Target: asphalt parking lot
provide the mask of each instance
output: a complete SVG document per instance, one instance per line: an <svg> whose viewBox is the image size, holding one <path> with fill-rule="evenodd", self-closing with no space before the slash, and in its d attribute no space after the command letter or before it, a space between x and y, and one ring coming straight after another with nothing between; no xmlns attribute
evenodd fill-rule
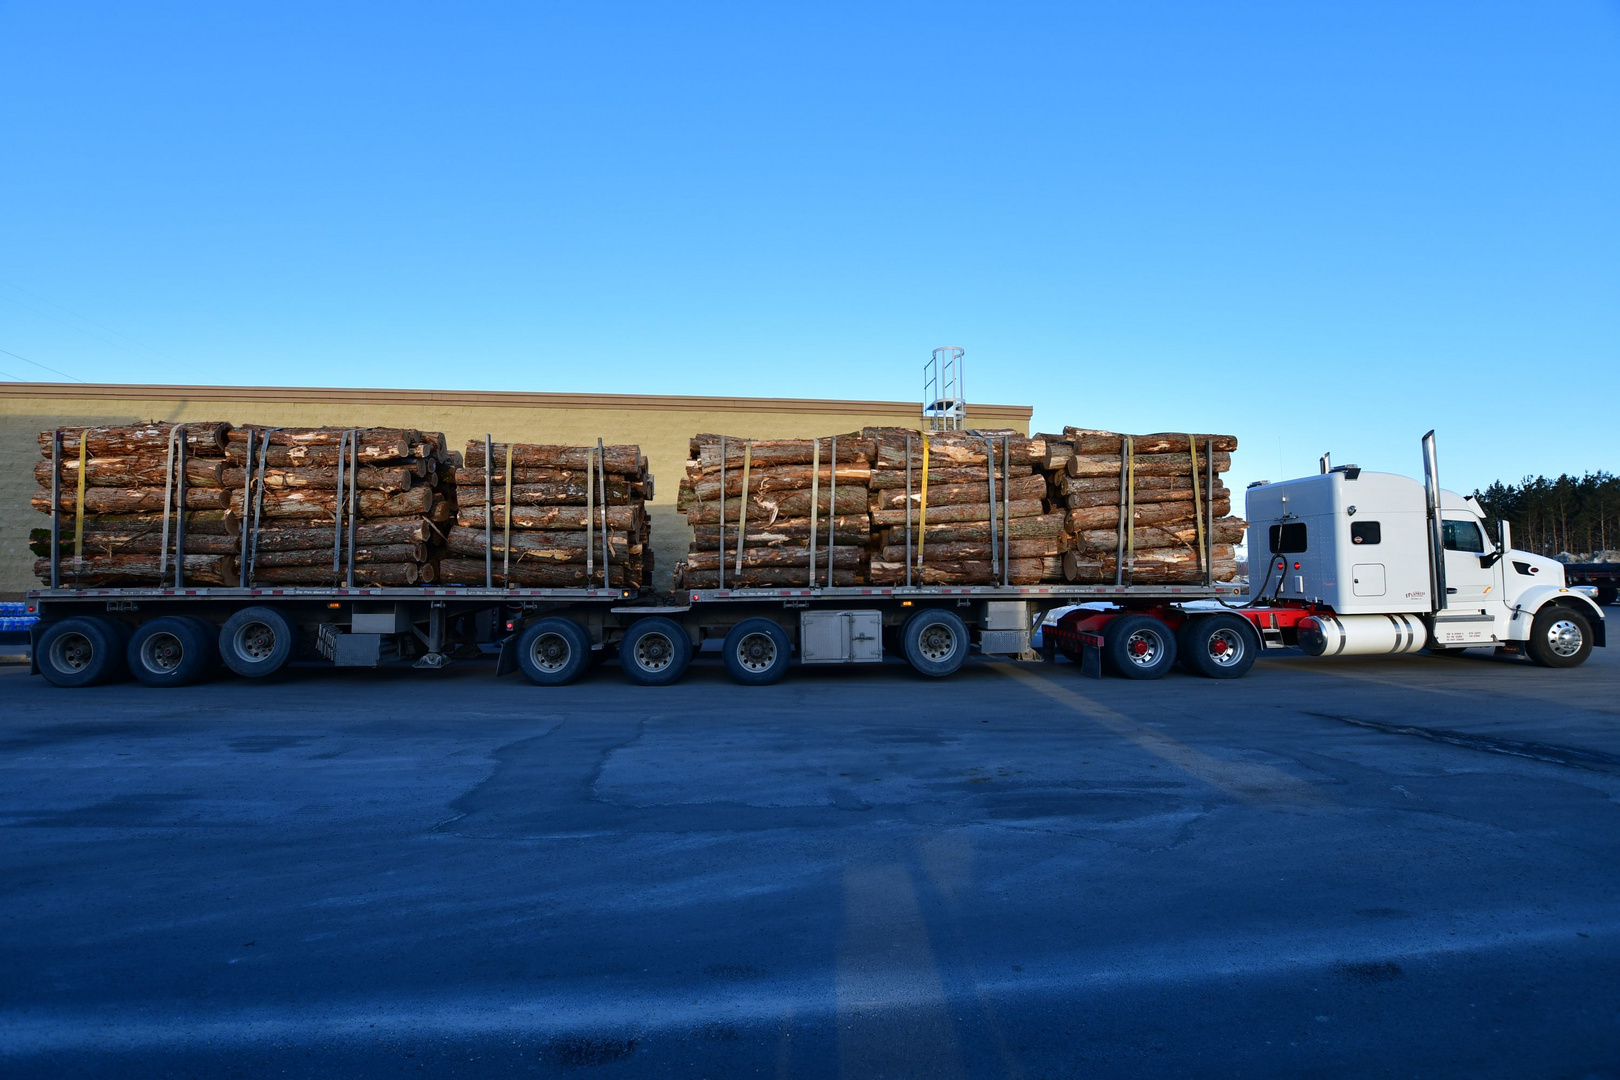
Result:
<svg viewBox="0 0 1620 1080"><path fill-rule="evenodd" d="M0 671L0 1072L18 1076L553 1075L604 1077L1620 1076L1620 649L1569 672L1489 658L1315 661L1290 653L1266 657L1240 682L1082 680L1076 667L975 662L950 681L924 682L901 666L799 671L774 688L737 688L711 663L671 688L635 688L607 667L574 686L544 691L475 663L439 672L305 670L266 686L228 679L173 692L124 685L60 692L13 666Z"/></svg>

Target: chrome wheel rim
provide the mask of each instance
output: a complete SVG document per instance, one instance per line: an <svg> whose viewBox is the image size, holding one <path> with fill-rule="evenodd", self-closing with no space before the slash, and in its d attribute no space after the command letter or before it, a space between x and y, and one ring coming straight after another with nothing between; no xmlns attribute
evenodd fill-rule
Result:
<svg viewBox="0 0 1620 1080"><path fill-rule="evenodd" d="M1144 668L1152 667L1158 663L1163 653L1163 644L1158 634L1149 630L1138 630L1129 636L1125 643L1125 655L1133 665Z"/></svg>
<svg viewBox="0 0 1620 1080"><path fill-rule="evenodd" d="M1235 666L1242 658L1245 648L1240 634L1233 630L1222 628L1210 635L1207 641L1208 654L1212 663L1224 667Z"/></svg>
<svg viewBox="0 0 1620 1080"><path fill-rule="evenodd" d="M951 627L944 623L934 623L924 627L919 636L919 652L928 660L938 662L950 658L957 649L957 636Z"/></svg>
<svg viewBox="0 0 1620 1080"><path fill-rule="evenodd" d="M139 654L142 665L151 672L162 674L172 673L179 667L184 658L184 646L176 636L169 633L160 632L151 634L142 643Z"/></svg>
<svg viewBox="0 0 1620 1080"><path fill-rule="evenodd" d="M531 647L530 658L535 667L544 672L553 673L563 670L568 664L572 655L572 647L563 635L556 633L545 633L538 636Z"/></svg>
<svg viewBox="0 0 1620 1080"><path fill-rule="evenodd" d="M1560 657L1566 658L1576 655L1581 649L1584 643L1584 637L1578 624L1568 619L1559 619L1548 628L1547 638L1549 646L1554 653Z"/></svg>
<svg viewBox="0 0 1620 1080"><path fill-rule="evenodd" d="M256 662L267 660L272 656L276 643L275 630L263 622L252 622L238 628L233 638L233 645L237 654L244 659Z"/></svg>
<svg viewBox="0 0 1620 1080"><path fill-rule="evenodd" d="M94 659L95 651L93 643L84 635L76 633L67 633L60 636L53 642L50 653L53 666L59 670L69 672L79 672L90 666Z"/></svg>
<svg viewBox="0 0 1620 1080"><path fill-rule="evenodd" d="M638 667L649 672L663 671L673 663L675 650L672 642L663 633L651 632L641 636L636 642L633 654Z"/></svg>
<svg viewBox="0 0 1620 1080"><path fill-rule="evenodd" d="M751 673L762 673L768 671L775 665L777 658L777 644L770 634L756 631L745 636L738 643L735 653L739 665Z"/></svg>

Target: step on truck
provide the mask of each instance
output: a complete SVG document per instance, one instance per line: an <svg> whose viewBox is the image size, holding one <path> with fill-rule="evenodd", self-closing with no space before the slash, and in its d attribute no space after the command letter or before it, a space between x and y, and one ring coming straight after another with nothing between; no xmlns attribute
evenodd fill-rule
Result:
<svg viewBox="0 0 1620 1080"><path fill-rule="evenodd" d="M1487 646L1550 667L1575 667L1606 641L1603 611L1568 583L1561 563L1512 549L1508 523L1498 522L1493 540L1478 502L1439 488L1434 432L1423 438L1425 482L1322 461L1320 474L1248 488L1249 583L1139 586L1122 579L1114 585L957 586L699 589L668 597L612 588L188 588L37 590L27 595L40 620L31 630L33 670L58 686L89 686L128 676L150 686L180 686L199 680L218 663L247 678L272 676L297 659L364 668L406 663L430 670L483 654L483 645L499 641L496 675L520 672L536 685L567 685L614 652L630 682L658 686L678 681L706 642L718 642L725 668L738 683L760 685L780 680L793 665L874 663L898 654L923 676L942 677L956 672L972 653L1035 661L1031 635L1052 610L1071 609L1042 633L1046 661L1064 654L1084 673L1155 679L1176 666L1216 679L1242 677L1265 649L1296 647L1313 656L1440 654Z"/></svg>

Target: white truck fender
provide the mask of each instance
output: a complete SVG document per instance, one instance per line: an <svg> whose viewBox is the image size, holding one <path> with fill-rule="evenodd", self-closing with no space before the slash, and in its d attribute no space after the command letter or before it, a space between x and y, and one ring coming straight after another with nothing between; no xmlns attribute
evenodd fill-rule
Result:
<svg viewBox="0 0 1620 1080"><path fill-rule="evenodd" d="M1508 638L1513 641L1525 641L1529 639L1533 620L1539 611L1550 604L1557 604L1578 610L1587 618L1592 628L1596 645L1606 645L1606 629L1603 611L1598 605L1583 593L1571 589L1549 585L1532 587L1521 593L1510 617L1508 625Z"/></svg>

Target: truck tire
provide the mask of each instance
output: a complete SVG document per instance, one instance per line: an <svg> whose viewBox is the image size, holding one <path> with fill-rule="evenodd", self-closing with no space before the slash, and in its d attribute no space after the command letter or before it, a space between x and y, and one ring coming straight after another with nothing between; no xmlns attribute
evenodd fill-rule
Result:
<svg viewBox="0 0 1620 1080"><path fill-rule="evenodd" d="M685 629L672 620L657 615L636 621L625 634L619 649L621 667L630 681L639 685L654 686L668 685L680 679L691 661L692 645Z"/></svg>
<svg viewBox="0 0 1620 1080"><path fill-rule="evenodd" d="M126 659L131 675L143 685L154 687L178 687L194 683L207 672L214 649L211 628L204 630L194 618L170 616L154 619L136 628L127 647Z"/></svg>
<svg viewBox="0 0 1620 1080"><path fill-rule="evenodd" d="M726 636L723 648L723 657L727 671L733 680L744 685L768 685L779 681L786 673L791 662L791 644L785 631L773 620L762 618L750 618L736 625Z"/></svg>
<svg viewBox="0 0 1620 1080"><path fill-rule="evenodd" d="M1145 680L1162 678L1175 663L1177 652L1176 637L1164 622L1147 614L1123 615L1108 622L1103 631L1104 639L1103 658L1116 673L1131 679Z"/></svg>
<svg viewBox="0 0 1620 1080"><path fill-rule="evenodd" d="M963 620L952 611L941 609L924 609L911 616L904 626L902 637L903 651L910 665L920 674L937 678L953 674L966 662L970 646L968 630Z"/></svg>
<svg viewBox="0 0 1620 1080"><path fill-rule="evenodd" d="M532 683L542 686L560 686L575 682L591 663L591 650L589 637L585 630L572 620L562 617L547 617L532 623L521 632L516 647L519 666L523 673Z"/></svg>
<svg viewBox="0 0 1620 1080"><path fill-rule="evenodd" d="M221 628L218 639L220 657L228 668L239 675L252 678L268 677L282 669L294 653L295 630L285 617L273 608L257 606L244 609L231 616Z"/></svg>
<svg viewBox="0 0 1620 1080"><path fill-rule="evenodd" d="M203 672L204 677L214 672L219 665L220 659L218 645L219 627L206 619L189 615L186 620L196 626L204 642L204 654L205 658Z"/></svg>
<svg viewBox="0 0 1620 1080"><path fill-rule="evenodd" d="M1539 610L1533 620L1530 637L1526 644L1526 650L1533 662L1543 667L1570 668L1578 666L1587 659L1593 649L1593 638L1590 623L1581 612L1559 605L1548 605Z"/></svg>
<svg viewBox="0 0 1620 1080"><path fill-rule="evenodd" d="M49 625L39 634L36 660L41 676L54 685L67 688L87 687L114 680L123 673L125 639L112 620L96 617L73 617Z"/></svg>
<svg viewBox="0 0 1620 1080"><path fill-rule="evenodd" d="M1186 669L1196 674L1215 679L1234 679L1243 676L1252 666L1259 652L1259 642L1248 619L1236 615L1220 613L1188 619L1177 632L1177 651L1181 662Z"/></svg>

